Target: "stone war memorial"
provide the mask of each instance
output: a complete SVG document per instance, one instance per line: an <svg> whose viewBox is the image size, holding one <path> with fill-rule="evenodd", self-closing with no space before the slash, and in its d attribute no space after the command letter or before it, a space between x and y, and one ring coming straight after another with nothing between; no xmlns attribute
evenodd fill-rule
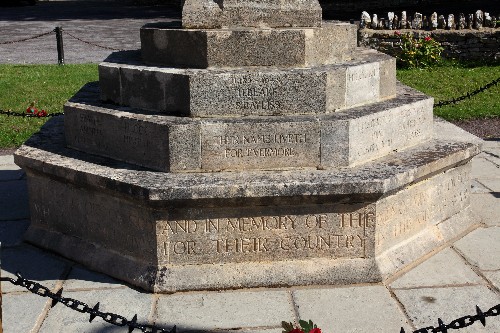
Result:
<svg viewBox="0 0 500 333"><path fill-rule="evenodd" d="M65 118L50 121L15 153L15 160L27 173L30 198L31 224L25 236L29 242L147 290L166 293L187 290L213 290L256 287L366 283L383 281L466 231L475 223L469 208L470 159L480 151L478 145L435 138L433 131L433 99L395 81L395 59L381 53L356 47L356 25L322 20L318 0L185 0L181 24L163 23L148 24L141 29L141 50L116 52L99 65L99 83L86 84L65 106Z"/></svg>

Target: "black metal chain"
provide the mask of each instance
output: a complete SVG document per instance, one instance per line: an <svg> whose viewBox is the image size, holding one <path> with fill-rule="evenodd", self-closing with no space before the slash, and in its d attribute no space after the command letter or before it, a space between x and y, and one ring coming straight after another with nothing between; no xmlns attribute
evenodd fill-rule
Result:
<svg viewBox="0 0 500 333"><path fill-rule="evenodd" d="M0 114L1 114L9 116L21 117L36 118L40 118L51 117L60 116L64 115L64 112L58 112L42 115L30 113L24 113L9 111L5 111L0 109Z"/></svg>
<svg viewBox="0 0 500 333"><path fill-rule="evenodd" d="M0 45L11 44L27 41L35 39L51 34L55 32L55 29L52 30L44 33L43 33L33 36L17 40L2 42L0 42Z"/></svg>
<svg viewBox="0 0 500 333"><path fill-rule="evenodd" d="M487 311L483 312L476 304L476 315L467 315L459 318L452 321L448 324L444 324L442 320L438 317L438 326L436 327L431 326L423 328L413 331L413 333L429 333L427 332L435 333L440 332L445 333L449 333L448 330L456 330L467 327L472 325L478 321L484 326L486 325L486 318L500 315L500 304L495 305ZM400 333L405 333L404 327L403 329L402 327Z"/></svg>
<svg viewBox="0 0 500 333"><path fill-rule="evenodd" d="M99 311L100 303L96 303L93 307L91 307L85 303L75 299L63 297L62 294L63 288L59 289L56 293L51 292L48 288L36 282L28 280L22 277L19 271L16 275L17 279L6 277L0 277L0 281L10 282L11 283L25 288L31 292L40 296L52 299L51 307L53 307L57 304L60 303L78 312L88 314L90 317L89 322L92 322L96 317L100 317L105 321L116 326L128 326L128 332L130 333L137 329L138 329L145 333L176 333L176 326L169 330L146 324L139 324L137 321L137 315L134 315L132 319L130 320L120 315L108 312L103 312Z"/></svg>
<svg viewBox="0 0 500 333"><path fill-rule="evenodd" d="M500 83L500 77L491 82L475 90L457 98L454 98L450 100L445 101L441 101L437 103L434 104L434 107L440 107L451 104L455 104L462 101L466 99L470 99L471 97L476 95Z"/></svg>
<svg viewBox="0 0 500 333"><path fill-rule="evenodd" d="M109 50L116 51L123 51L122 49L118 49L105 46L104 46L94 43L84 40L70 33L66 30L64 30L65 34L66 34L75 39L86 44Z"/></svg>

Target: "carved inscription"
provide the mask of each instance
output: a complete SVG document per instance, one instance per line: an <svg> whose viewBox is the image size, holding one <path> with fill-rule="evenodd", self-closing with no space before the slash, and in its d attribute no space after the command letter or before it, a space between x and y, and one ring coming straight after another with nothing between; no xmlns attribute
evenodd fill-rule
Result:
<svg viewBox="0 0 500 333"><path fill-rule="evenodd" d="M346 105L352 106L369 102L376 100L380 97L380 71L378 63L370 63L363 65L359 65L347 68L346 73Z"/></svg>
<svg viewBox="0 0 500 333"><path fill-rule="evenodd" d="M171 263L207 263L297 259L312 257L351 258L363 258L368 256L373 243L372 236L375 225L375 214L369 207L354 212L338 213L316 213L301 215L271 215L232 217L223 218L215 217L164 221L157 231L159 237L162 241L165 260Z"/></svg>
<svg viewBox="0 0 500 333"><path fill-rule="evenodd" d="M283 107L283 103L279 97L282 93L283 82L280 78L272 77L253 76L247 75L245 76L235 76L231 78L232 93L234 100L234 105L237 109L252 110L278 110Z"/></svg>
<svg viewBox="0 0 500 333"><path fill-rule="evenodd" d="M217 169L223 169L227 168L236 169L277 168L315 166L319 163L319 129L315 123L304 122L299 124L295 123L268 123L232 124L207 124L202 130L202 164L204 168Z"/></svg>

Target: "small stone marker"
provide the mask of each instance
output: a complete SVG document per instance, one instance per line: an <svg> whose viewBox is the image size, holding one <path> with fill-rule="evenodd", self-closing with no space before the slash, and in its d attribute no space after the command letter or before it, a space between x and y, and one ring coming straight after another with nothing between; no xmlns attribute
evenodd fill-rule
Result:
<svg viewBox="0 0 500 333"><path fill-rule="evenodd" d="M466 28L467 26L467 25L464 13L460 13L458 27L459 30L462 30Z"/></svg>
<svg viewBox="0 0 500 333"><path fill-rule="evenodd" d="M473 29L474 25L474 14L468 14L467 27L469 29Z"/></svg>
<svg viewBox="0 0 500 333"><path fill-rule="evenodd" d="M484 15L482 11L480 10L479 10L475 12L474 17L474 29L480 29L483 27L484 21Z"/></svg>
<svg viewBox="0 0 500 333"><path fill-rule="evenodd" d="M394 12L388 12L388 17L387 21L388 29L391 30L393 29L394 17L395 17Z"/></svg>
<svg viewBox="0 0 500 333"><path fill-rule="evenodd" d="M436 12L433 12L430 19L431 21L431 22L430 26L431 30L436 30L438 27L438 16Z"/></svg>
<svg viewBox="0 0 500 333"><path fill-rule="evenodd" d="M370 27L371 23L371 18L369 14L365 11L363 11L361 17L360 24L360 28Z"/></svg>
<svg viewBox="0 0 500 333"><path fill-rule="evenodd" d="M454 16L453 14L449 14L448 16L447 27L449 30L454 30L456 29L456 25Z"/></svg>
<svg viewBox="0 0 500 333"><path fill-rule="evenodd" d="M418 30L422 29L422 14L417 12L416 12L414 17L412 25L413 29L417 29Z"/></svg>
<svg viewBox="0 0 500 333"><path fill-rule="evenodd" d="M439 15L438 20L438 29L445 29L447 25L445 17L443 15Z"/></svg>
<svg viewBox="0 0 500 333"><path fill-rule="evenodd" d="M476 145L433 138L433 99L396 81L396 60L374 50L357 48L357 27L350 23L322 22L320 4L315 0L185 0L181 25L153 23L141 27L141 51L116 52L99 65L99 87L90 83L65 104L65 120L52 119L15 153L15 161L27 171L31 208L31 223L25 239L84 265L153 292L166 292L327 284L371 283L383 281L471 228L476 221L470 218L470 159L480 151ZM364 12L361 19L366 27L396 27L397 17L391 13L383 20ZM402 12L402 29L412 23ZM422 16L416 13L415 28L422 26Z"/></svg>

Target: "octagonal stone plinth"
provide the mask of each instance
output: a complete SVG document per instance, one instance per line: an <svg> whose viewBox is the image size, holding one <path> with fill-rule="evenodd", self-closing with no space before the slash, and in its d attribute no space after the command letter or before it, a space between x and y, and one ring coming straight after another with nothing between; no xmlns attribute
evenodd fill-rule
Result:
<svg viewBox="0 0 500 333"><path fill-rule="evenodd" d="M99 76L102 100L125 106L160 112L165 114L207 118L211 117L264 116L277 115L322 114L379 101L396 96L395 60L386 55L370 50L358 52L354 60L341 64L292 69L264 67L217 69L188 69L145 66L138 57L134 62L133 54L128 53L112 55L106 62L99 64Z"/></svg>
<svg viewBox="0 0 500 333"><path fill-rule="evenodd" d="M141 44L142 58L146 63L165 66L195 68L261 66L290 67L306 67L332 64L350 60L353 52L356 47L357 30L354 24L338 23L324 23L322 27L312 28L238 29L184 29L172 27L172 23L162 23L148 24L141 28Z"/></svg>
<svg viewBox="0 0 500 333"><path fill-rule="evenodd" d="M128 108L120 108L98 102L98 90L90 87L81 91L65 105L65 129L67 145L76 149L166 172L205 172L227 170L246 170L309 169L324 169L356 165L429 140L432 136L432 109L433 99L400 84L397 98L340 112L310 116L289 116L275 117L269 116L234 118L194 118L165 116Z"/></svg>
<svg viewBox="0 0 500 333"><path fill-rule="evenodd" d="M131 165L65 148L62 120L53 119L15 153L15 161L27 172L32 223L26 235L28 241L59 253L92 268L151 291L170 292L185 290L371 282L381 281L468 230L475 222L469 218L469 189L470 159L480 151L474 144L434 140L353 168L333 170L262 172L234 172L179 174L154 172Z"/></svg>

